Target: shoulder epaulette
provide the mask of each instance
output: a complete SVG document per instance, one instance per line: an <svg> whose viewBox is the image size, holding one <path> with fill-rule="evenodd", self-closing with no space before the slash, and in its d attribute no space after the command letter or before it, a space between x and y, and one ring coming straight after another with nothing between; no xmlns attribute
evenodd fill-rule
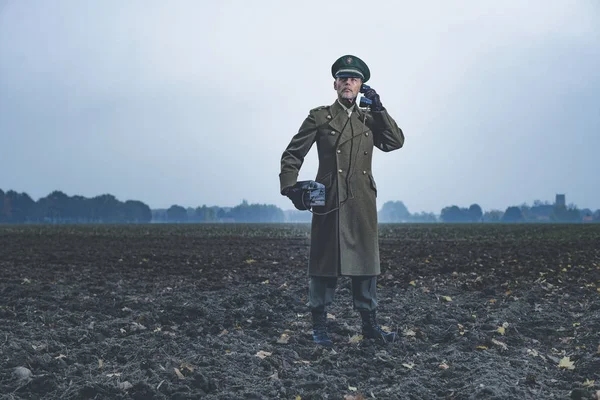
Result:
<svg viewBox="0 0 600 400"><path fill-rule="evenodd" d="M314 112L326 109L330 106L324 105L326 106L321 106L311 109L310 112Z"/></svg>

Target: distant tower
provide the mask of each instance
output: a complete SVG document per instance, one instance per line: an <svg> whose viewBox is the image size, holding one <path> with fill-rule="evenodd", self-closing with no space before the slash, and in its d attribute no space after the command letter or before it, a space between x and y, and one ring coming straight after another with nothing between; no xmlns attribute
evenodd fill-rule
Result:
<svg viewBox="0 0 600 400"><path fill-rule="evenodd" d="M564 207L566 207L566 201L565 194L556 194L555 206Z"/></svg>

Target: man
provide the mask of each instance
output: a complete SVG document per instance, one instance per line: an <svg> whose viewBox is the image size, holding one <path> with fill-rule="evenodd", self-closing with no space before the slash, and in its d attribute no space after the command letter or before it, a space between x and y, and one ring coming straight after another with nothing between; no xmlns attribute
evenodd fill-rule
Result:
<svg viewBox="0 0 600 400"><path fill-rule="evenodd" d="M326 346L332 345L326 326L327 317L326 308L332 304L338 276L350 276L352 280L353 306L362 315L362 337L375 339L385 342L394 342L396 333L383 331L376 321L377 298L376 291L376 278L380 273L376 200L377 188L371 170L372 154L374 147L386 152L401 148L404 142L403 132L382 105L380 97L374 89L367 88L363 95L372 102L369 110L360 108L356 103L361 86L370 79L370 69L361 59L352 55L346 55L339 58L332 66L333 86L337 93L337 99L332 105L319 107L312 110L283 153L281 160L280 187L282 194L288 196L298 209L307 209L302 199L302 190L294 186L305 157L313 144L317 145L319 165L316 181L324 185L326 197L325 206L313 207L309 269L309 304L313 321L313 338L315 343Z"/></svg>

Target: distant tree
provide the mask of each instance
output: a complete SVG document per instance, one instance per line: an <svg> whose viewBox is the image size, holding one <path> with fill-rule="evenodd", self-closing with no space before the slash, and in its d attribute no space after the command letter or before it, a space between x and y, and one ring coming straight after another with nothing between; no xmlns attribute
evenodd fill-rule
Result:
<svg viewBox="0 0 600 400"><path fill-rule="evenodd" d="M483 214L481 207L477 204L473 204L469 207L468 212L471 221L474 222L480 222L482 218Z"/></svg>
<svg viewBox="0 0 600 400"><path fill-rule="evenodd" d="M5 197L5 193L0 189L0 223L1 223L5 221L4 208Z"/></svg>
<svg viewBox="0 0 600 400"><path fill-rule="evenodd" d="M506 209L506 210L502 218L502 222L523 222L523 215L521 210L520 207L515 206L511 206Z"/></svg>
<svg viewBox="0 0 600 400"><path fill-rule="evenodd" d="M195 211L195 213L196 217L199 222L213 222L217 220L217 214L218 208L212 207L208 207L205 205L200 206L202 207L197 207Z"/></svg>
<svg viewBox="0 0 600 400"><path fill-rule="evenodd" d="M600 209L596 210L593 214L593 221L598 222L600 222Z"/></svg>
<svg viewBox="0 0 600 400"><path fill-rule="evenodd" d="M4 196L4 207L6 222L13 223L23 223L31 220L31 216L35 210L35 201L26 193L19 193L10 189Z"/></svg>
<svg viewBox="0 0 600 400"><path fill-rule="evenodd" d="M124 222L137 223L149 223L152 218L150 207L144 203L140 201L129 200L124 203Z"/></svg>
<svg viewBox="0 0 600 400"><path fill-rule="evenodd" d="M267 223L284 222L285 218L283 211L274 205L258 204L249 204L245 199L241 204L231 209L229 215L237 222L244 222L251 223L262 222Z"/></svg>
<svg viewBox="0 0 600 400"><path fill-rule="evenodd" d="M551 216L551 220L555 222L581 222L582 218L581 214L579 210L575 205L571 204L567 207L563 205L557 204L553 207L553 212Z"/></svg>
<svg viewBox="0 0 600 400"><path fill-rule="evenodd" d="M547 201L535 200L534 199L533 206L533 207L537 207L551 205L551 203Z"/></svg>
<svg viewBox="0 0 600 400"><path fill-rule="evenodd" d="M183 207L178 205L173 205L166 211L167 215L167 220L170 222L187 222L188 218L187 210Z"/></svg>
<svg viewBox="0 0 600 400"><path fill-rule="evenodd" d="M406 222L409 218L410 214L407 208L402 201L389 201L384 204L379 212L379 217L378 217L381 222L391 222L389 223Z"/></svg>
<svg viewBox="0 0 600 400"><path fill-rule="evenodd" d="M58 222L65 220L69 217L69 197L61 191L53 191L45 197L39 199L37 203L37 208L35 216L35 220L41 222Z"/></svg>
<svg viewBox="0 0 600 400"><path fill-rule="evenodd" d="M117 200L114 195L106 194L105 194L91 198L92 218L95 221L109 223L120 222L124 221L125 212L123 203Z"/></svg>
<svg viewBox="0 0 600 400"><path fill-rule="evenodd" d="M504 213L500 210L491 210L489 211L488 211L483 215L482 220L485 222L500 222L502 219Z"/></svg>
<svg viewBox="0 0 600 400"><path fill-rule="evenodd" d="M532 207L530 207L527 203L523 203L519 208L520 208L522 215L523 221L526 221L530 219L531 217L531 213Z"/></svg>
<svg viewBox="0 0 600 400"><path fill-rule="evenodd" d="M455 205L446 207L441 210L440 219L444 222L470 222L470 217L467 209L462 209Z"/></svg>
<svg viewBox="0 0 600 400"><path fill-rule="evenodd" d="M91 200L85 197L78 195L74 195L69 200L69 214L71 217L73 222L89 222L91 219Z"/></svg>

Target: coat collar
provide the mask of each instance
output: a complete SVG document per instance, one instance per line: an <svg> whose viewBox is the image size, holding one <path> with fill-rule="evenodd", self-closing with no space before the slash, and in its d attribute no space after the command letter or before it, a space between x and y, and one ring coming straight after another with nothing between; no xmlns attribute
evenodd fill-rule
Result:
<svg viewBox="0 0 600 400"><path fill-rule="evenodd" d="M340 144L344 143L354 137L363 133L368 130L363 124L364 112L359 107L355 106L349 122L348 115L346 111L337 100L330 106L330 111L331 119L329 123L330 127L343 135L343 137Z"/></svg>
<svg viewBox="0 0 600 400"><path fill-rule="evenodd" d="M344 109L337 100L330 106L331 121L330 119L329 126L336 131L341 133L344 129L348 122L348 115Z"/></svg>
<svg viewBox="0 0 600 400"><path fill-rule="evenodd" d="M329 124L332 128L341 133L346 125L348 118L347 112L337 100L329 107L331 118ZM359 107L355 105L353 111L351 118L351 122L355 131L358 126L356 124L356 119L362 121L364 116L364 112Z"/></svg>

